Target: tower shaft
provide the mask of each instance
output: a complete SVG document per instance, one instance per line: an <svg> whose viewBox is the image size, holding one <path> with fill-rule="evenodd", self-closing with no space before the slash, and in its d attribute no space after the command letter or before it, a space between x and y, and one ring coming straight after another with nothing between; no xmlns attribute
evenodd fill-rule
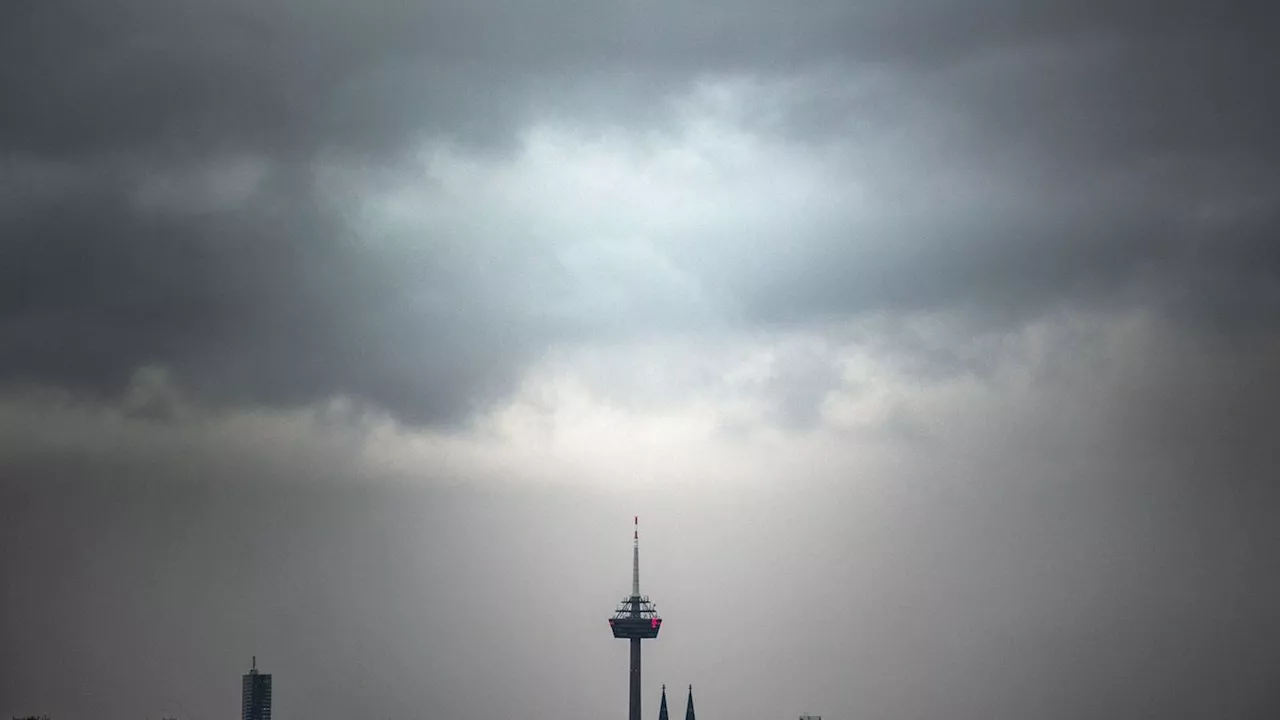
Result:
<svg viewBox="0 0 1280 720"><path fill-rule="evenodd" d="M641 720L641 638L631 638L630 643L630 685L629 720Z"/></svg>

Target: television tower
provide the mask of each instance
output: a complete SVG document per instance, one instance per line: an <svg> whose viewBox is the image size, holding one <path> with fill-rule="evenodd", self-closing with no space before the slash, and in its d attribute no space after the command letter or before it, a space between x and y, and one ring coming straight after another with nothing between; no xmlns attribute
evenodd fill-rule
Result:
<svg viewBox="0 0 1280 720"><path fill-rule="evenodd" d="M630 683L629 720L641 720L641 641L658 637L662 622L649 598L640 594L639 576L638 521L637 515L633 537L633 570L631 595L623 599L613 617L608 621L615 638L630 639Z"/></svg>

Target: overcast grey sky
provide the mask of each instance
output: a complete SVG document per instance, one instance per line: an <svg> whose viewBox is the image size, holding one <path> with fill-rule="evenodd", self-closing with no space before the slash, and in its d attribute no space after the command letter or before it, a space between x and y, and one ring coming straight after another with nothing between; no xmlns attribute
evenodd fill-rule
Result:
<svg viewBox="0 0 1280 720"><path fill-rule="evenodd" d="M977 718L1272 718L1279 712L1280 492L1280 106L1270 4L1075 0L730 2L490 0L10 0L0 12L0 684L0 714L49 713L55 720L234 717L250 655L274 675L277 720L463 716L493 720L609 719L625 713L627 653L604 622L629 586L630 516L641 515L642 585L666 618L662 637L645 647L645 714L657 713L659 685L694 686L703 720Z"/></svg>

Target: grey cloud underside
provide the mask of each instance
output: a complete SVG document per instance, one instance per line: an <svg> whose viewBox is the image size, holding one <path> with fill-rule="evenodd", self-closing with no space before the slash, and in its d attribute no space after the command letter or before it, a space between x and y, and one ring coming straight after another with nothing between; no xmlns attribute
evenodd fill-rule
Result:
<svg viewBox="0 0 1280 720"><path fill-rule="evenodd" d="M738 323L787 325L862 313L959 310L992 327L1013 326L1065 304L1127 302L1138 280L1156 285L1148 297L1204 327L1271 332L1280 313L1276 236L1280 113L1267 91L1276 63L1257 14L1178 3L924 3L816 3L786 8L769 3L639 4L609 9L596 4L135 2L120 3L22 2L9 4L0 25L0 154L14 161L2 185L20 190L1 202L0 381L50 383L98 396L119 394L140 365L170 365L183 385L212 401L290 405L350 393L417 423L455 420L510 389L523 364L555 340L660 328L696 313L669 300L623 316L567 323L552 306L570 292L547 247L506 229L507 257L447 256L437 249L393 250L355 238L354 224L326 205L307 170L315 161L341 156L391 168L424 136L445 136L495 158L511 153L519 130L541 116L638 127L670 123L669 99L705 75L828 79L870 73L884 80L855 100L819 91L761 129L805 146L852 138L872 146L889 139L913 152L872 170L886 212L834 227L796 226L786 238L764 238L755 252L723 252L734 237L672 253ZM265 158L271 182L246 204L198 212L165 212L137 205L120 180L174 166L199 168L231 156ZM1009 203L943 209L958 189L987 179L1008 191Z"/></svg>
<svg viewBox="0 0 1280 720"><path fill-rule="evenodd" d="M703 3L696 11L669 2L606 8L590 3L417 3L380 1L353 6L331 2L205 3L138 0L106 6L88 2L24 2L6 9L3 84L10 106L0 130L6 149L57 154L170 147L216 150L231 144L271 153L306 152L330 145L394 152L407 135L423 131L471 131L488 126L490 139L510 133L530 99L519 92L537 79L572 81L592 73L682 80L700 72L788 73L826 64L882 64L905 72L931 75L971 58L1054 45L1088 49L1098 42L1130 44L1084 87L1057 96L1066 121L1087 113L1138 111L1134 119L1159 122L1165 128L1112 126L1141 139L1203 141L1207 129L1217 138L1243 142L1270 136L1267 115L1229 111L1267 104L1248 90L1266 76L1269 54L1262 26L1246 13L1146 3L1049 3L1033 8L1009 0L969 4L927 1L906 11L890 3L812 2L784 10L770 3ZM1025 110L1026 95L987 84L996 110ZM1070 78L1070 66L1035 73L1046 98ZM1070 107L1083 89L1095 94L1086 107ZM656 99L639 87L635 107ZM1165 110L1179 114L1178 123L1165 123Z"/></svg>
<svg viewBox="0 0 1280 720"><path fill-rule="evenodd" d="M11 235L0 277L3 339L0 358L7 379L45 382L102 399L119 399L139 366L158 365L170 368L179 384L203 400L217 404L300 405L341 394L371 402L413 422L443 422L471 411L498 377L504 387L511 367L529 348L519 326L499 333L504 314L499 287L492 294L476 283L460 286L447 258L430 261L361 254L339 236L343 223L296 197L280 196L281 206L243 208L234 214L169 218L139 214L119 195L100 188L52 210L35 209L10 224ZM426 290L446 297L446 308L423 306L414 295Z"/></svg>

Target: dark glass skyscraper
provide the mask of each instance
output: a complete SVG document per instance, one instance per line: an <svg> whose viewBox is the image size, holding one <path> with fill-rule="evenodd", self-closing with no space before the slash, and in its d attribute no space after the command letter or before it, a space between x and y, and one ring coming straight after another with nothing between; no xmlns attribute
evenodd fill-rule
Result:
<svg viewBox="0 0 1280 720"><path fill-rule="evenodd" d="M242 676L242 720L270 720L271 716L272 696L272 675L259 673L256 667L256 655L249 673Z"/></svg>

